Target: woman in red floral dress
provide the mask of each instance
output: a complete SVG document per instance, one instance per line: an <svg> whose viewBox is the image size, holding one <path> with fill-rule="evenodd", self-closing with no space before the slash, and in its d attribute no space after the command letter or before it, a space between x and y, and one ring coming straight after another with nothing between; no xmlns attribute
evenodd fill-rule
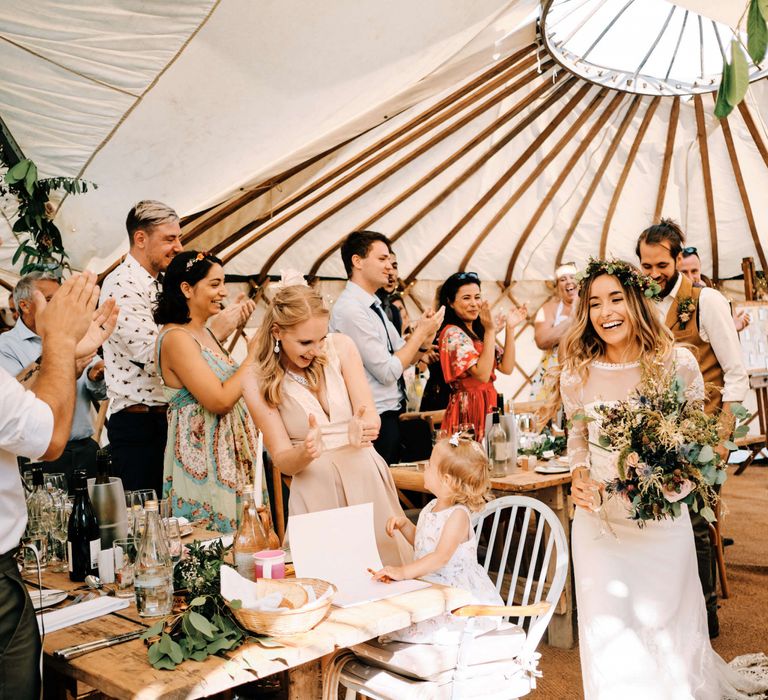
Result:
<svg viewBox="0 0 768 700"><path fill-rule="evenodd" d="M442 429L452 434L461 426L473 426L476 439L483 439L487 414L496 406L497 394L493 384L496 370L508 375L513 371L515 359L514 327L527 317L527 309L513 307L505 317L499 317L495 323L488 302L482 299L478 274L471 272L460 272L448 277L439 292L439 302L446 310L444 323L439 335L440 362L444 377L451 390ZM504 328L505 334L503 348L496 343L496 334Z"/></svg>

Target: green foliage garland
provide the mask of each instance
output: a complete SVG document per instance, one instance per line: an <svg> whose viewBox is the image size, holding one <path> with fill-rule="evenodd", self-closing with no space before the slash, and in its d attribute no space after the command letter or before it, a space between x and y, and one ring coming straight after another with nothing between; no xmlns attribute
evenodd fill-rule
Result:
<svg viewBox="0 0 768 700"><path fill-rule="evenodd" d="M0 187L0 194L11 194L18 200L18 218L11 228L19 244L12 259L14 265L22 258L20 274L24 275L36 271L55 272L63 268L69 268L68 257L63 245L61 233L52 220L55 210L49 199L51 192L60 190L73 195L87 192L89 187L95 189L97 185L77 178L59 177L38 179L38 171L34 162L25 158L9 168Z"/></svg>

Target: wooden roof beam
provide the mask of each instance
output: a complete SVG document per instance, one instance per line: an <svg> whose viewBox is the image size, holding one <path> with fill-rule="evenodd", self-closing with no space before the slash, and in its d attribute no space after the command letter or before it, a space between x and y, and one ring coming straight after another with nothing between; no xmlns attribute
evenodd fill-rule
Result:
<svg viewBox="0 0 768 700"><path fill-rule="evenodd" d="M713 281L717 282L719 278L719 270L717 228L709 156L704 113L702 100L700 95L693 96L696 117L697 135L701 160L710 236L713 264Z"/></svg>
<svg viewBox="0 0 768 700"><path fill-rule="evenodd" d="M543 213L547 208L580 158L624 99L624 93L617 92L583 139L579 140L577 148L568 160L557 178L541 202L525 229L521 233L508 265L504 282L506 286L510 285L515 265L524 246Z"/></svg>
<svg viewBox="0 0 768 700"><path fill-rule="evenodd" d="M607 242L608 235L614 214L630 171L640 146L654 114L660 102L661 98L657 95L650 102L632 145L618 182L611 199L602 230L599 249L599 257L604 258L606 254Z"/></svg>
<svg viewBox="0 0 768 700"><path fill-rule="evenodd" d="M674 145L679 118L680 106L680 99L677 95L673 100L670 112L664 156L656 202L654 210L653 222L657 224L660 220L666 194L671 166L671 162L674 150Z"/></svg>
<svg viewBox="0 0 768 700"><path fill-rule="evenodd" d="M633 98L621 123L586 192L562 240L556 257L555 268L561 264L565 251L570 240L589 204L606 170L623 138L625 133L638 109L641 98L638 94Z"/></svg>

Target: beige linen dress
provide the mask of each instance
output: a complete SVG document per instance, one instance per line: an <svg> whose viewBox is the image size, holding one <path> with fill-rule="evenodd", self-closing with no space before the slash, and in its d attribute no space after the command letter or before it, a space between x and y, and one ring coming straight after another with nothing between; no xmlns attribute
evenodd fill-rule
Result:
<svg viewBox="0 0 768 700"><path fill-rule="evenodd" d="M316 396L308 389L286 375L282 384L282 399L278 408L287 432L293 444L301 443L307 436L309 414L315 415L323 437L323 453L302 471L294 476L291 485L289 503L289 515L294 515L373 502L374 524L377 544L384 565L399 565L410 562L413 556L412 547L398 531L392 539L385 533L385 524L390 516L403 516L395 485L386 463L373 447L359 448L348 444L346 425L353 416L353 411L341 368L340 360L334 348L334 334L329 334L326 343L327 364L324 372L330 416L326 414Z"/></svg>

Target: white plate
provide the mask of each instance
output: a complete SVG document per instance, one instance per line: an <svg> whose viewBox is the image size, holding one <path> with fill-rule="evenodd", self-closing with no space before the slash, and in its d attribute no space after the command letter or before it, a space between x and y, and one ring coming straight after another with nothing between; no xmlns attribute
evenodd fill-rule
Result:
<svg viewBox="0 0 768 700"><path fill-rule="evenodd" d="M186 525L188 526L181 527L180 530L180 536L183 537L191 535L193 533L194 529L191 525Z"/></svg>
<svg viewBox="0 0 768 700"><path fill-rule="evenodd" d="M39 610L56 604L66 599L69 594L65 591L52 589L40 591L36 590L30 590L29 594L35 608Z"/></svg>
<svg viewBox="0 0 768 700"><path fill-rule="evenodd" d="M547 464L540 465L535 467L534 471L538 473L545 474L555 474L568 473L570 470L570 466L557 463Z"/></svg>

